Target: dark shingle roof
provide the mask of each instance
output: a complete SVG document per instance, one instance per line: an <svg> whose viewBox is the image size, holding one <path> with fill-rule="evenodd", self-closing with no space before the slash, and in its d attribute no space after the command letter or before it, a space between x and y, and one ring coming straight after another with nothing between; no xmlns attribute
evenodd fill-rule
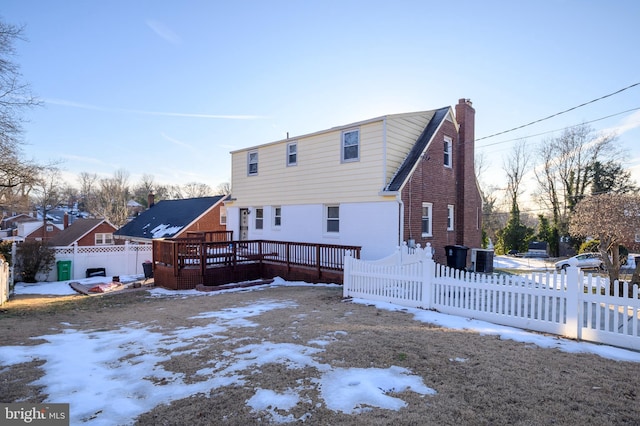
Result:
<svg viewBox="0 0 640 426"><path fill-rule="evenodd" d="M171 238L174 236L226 196L219 194L218 196L173 200L163 200L157 203L152 207L142 212L135 218L114 233L115 236L146 239L165 238Z"/></svg>
<svg viewBox="0 0 640 426"><path fill-rule="evenodd" d="M385 191L399 191L406 180L409 176L415 165L444 120L445 120L450 109L449 107L444 107L435 111L433 116L401 165L387 187Z"/></svg>
<svg viewBox="0 0 640 426"><path fill-rule="evenodd" d="M49 240L50 243L55 246L68 246L77 241L93 229L106 220L104 219L76 219L70 226Z"/></svg>

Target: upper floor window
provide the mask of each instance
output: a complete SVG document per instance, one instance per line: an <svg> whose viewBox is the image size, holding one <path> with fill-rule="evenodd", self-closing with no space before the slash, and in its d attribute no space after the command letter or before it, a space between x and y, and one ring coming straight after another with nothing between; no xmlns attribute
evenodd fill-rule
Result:
<svg viewBox="0 0 640 426"><path fill-rule="evenodd" d="M248 166L248 175L257 175L258 173L258 152L256 151L250 151L252 152L248 152L248 158L247 156Z"/></svg>
<svg viewBox="0 0 640 426"><path fill-rule="evenodd" d="M342 134L342 140L341 144L342 150L341 162L359 161L359 130L354 130L344 131Z"/></svg>
<svg viewBox="0 0 640 426"><path fill-rule="evenodd" d="M448 205L447 208L447 230L450 231L454 230L454 206L452 205Z"/></svg>
<svg viewBox="0 0 640 426"><path fill-rule="evenodd" d="M297 144L298 143L295 142L287 144L287 166L293 166L297 165Z"/></svg>
<svg viewBox="0 0 640 426"><path fill-rule="evenodd" d="M255 213L255 229L258 230L262 230L263 228L264 211L263 208L256 208Z"/></svg>
<svg viewBox="0 0 640 426"><path fill-rule="evenodd" d="M421 229L423 237L428 237L432 236L432 209L433 211L432 203L422 203L422 229Z"/></svg>
<svg viewBox="0 0 640 426"><path fill-rule="evenodd" d="M52 232L53 230L53 226L51 225L47 225L46 227L46 231L48 232Z"/></svg>
<svg viewBox="0 0 640 426"><path fill-rule="evenodd" d="M274 207L273 209L274 227L280 227L281 225L281 207Z"/></svg>
<svg viewBox="0 0 640 426"><path fill-rule="evenodd" d="M340 218L339 206L326 206L326 233L338 233L340 228L340 222L339 218Z"/></svg>
<svg viewBox="0 0 640 426"><path fill-rule="evenodd" d="M448 137L444 137L444 165L447 167L452 167L452 139Z"/></svg>
<svg viewBox="0 0 640 426"><path fill-rule="evenodd" d="M113 234L111 233L96 233L95 236L95 245L102 245L113 244Z"/></svg>

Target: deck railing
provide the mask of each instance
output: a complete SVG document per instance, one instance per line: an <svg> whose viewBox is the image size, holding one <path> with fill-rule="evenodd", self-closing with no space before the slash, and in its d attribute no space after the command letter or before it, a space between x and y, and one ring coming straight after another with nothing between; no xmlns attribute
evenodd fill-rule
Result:
<svg viewBox="0 0 640 426"><path fill-rule="evenodd" d="M153 263L173 267L174 277L178 275L183 268L200 268L203 275L206 268L218 266L233 266L242 263L268 262L282 264L288 268L297 267L315 268L318 272L325 270L341 271L344 266L344 257L348 251L355 259L360 257L360 246L335 245L308 243L259 240L245 241L207 241L198 235L192 238L153 240Z"/></svg>
<svg viewBox="0 0 640 426"><path fill-rule="evenodd" d="M233 230L225 230L223 231L187 231L187 239L201 239L207 242L214 242L233 241Z"/></svg>

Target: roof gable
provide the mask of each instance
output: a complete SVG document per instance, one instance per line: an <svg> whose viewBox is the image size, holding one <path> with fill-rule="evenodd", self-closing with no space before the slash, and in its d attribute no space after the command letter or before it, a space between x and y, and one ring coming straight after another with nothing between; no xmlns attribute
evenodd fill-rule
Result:
<svg viewBox="0 0 640 426"><path fill-rule="evenodd" d="M402 187L415 168L418 161L425 151L433 138L444 121L451 116L451 107L444 107L437 110L414 145L390 182L385 191L399 191Z"/></svg>
<svg viewBox="0 0 640 426"><path fill-rule="evenodd" d="M76 242L89 233L94 229L104 222L109 223L104 219L77 219L68 227L61 232L61 233L50 239L50 243L55 246L68 246ZM116 228L111 225L115 229Z"/></svg>
<svg viewBox="0 0 640 426"><path fill-rule="evenodd" d="M223 195L218 196L173 200L163 200L157 203L152 207L142 212L135 218L114 233L115 236L145 239L172 238L183 229L191 224L223 200L227 196Z"/></svg>

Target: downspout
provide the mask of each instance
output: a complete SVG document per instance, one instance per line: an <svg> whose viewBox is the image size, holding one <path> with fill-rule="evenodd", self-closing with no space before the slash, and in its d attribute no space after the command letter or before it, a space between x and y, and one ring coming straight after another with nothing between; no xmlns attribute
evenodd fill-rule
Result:
<svg viewBox="0 0 640 426"><path fill-rule="evenodd" d="M396 199L398 203L398 224L397 243L398 247L402 245L403 238L404 220L404 204L401 195L401 191L396 195ZM382 178L383 182L383 188L385 188L387 183L386 181L387 173L387 118L386 115L383 119L383 174Z"/></svg>
<svg viewBox="0 0 640 426"><path fill-rule="evenodd" d="M401 246L404 239L403 237L404 223L404 209L405 207L401 197L402 191L400 191L396 196L398 202L399 208L399 218L398 241L398 247L400 247Z"/></svg>

